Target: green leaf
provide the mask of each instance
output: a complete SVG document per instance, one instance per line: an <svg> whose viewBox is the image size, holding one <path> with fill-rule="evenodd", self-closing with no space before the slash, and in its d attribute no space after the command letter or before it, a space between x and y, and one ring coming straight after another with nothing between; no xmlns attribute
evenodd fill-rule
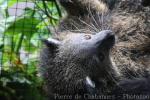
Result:
<svg viewBox="0 0 150 100"><path fill-rule="evenodd" d="M17 19L14 23L9 26L7 30L5 30L5 33L10 34L14 34L12 35L16 34L23 33L29 38L33 35L33 33L37 32L37 30L36 25L41 21L35 18L24 17L26 18L21 18Z"/></svg>
<svg viewBox="0 0 150 100"><path fill-rule="evenodd" d="M27 2L27 0L7 0L7 4L9 8L10 7L17 3L22 2ZM29 1L30 0L28 0L28 1Z"/></svg>

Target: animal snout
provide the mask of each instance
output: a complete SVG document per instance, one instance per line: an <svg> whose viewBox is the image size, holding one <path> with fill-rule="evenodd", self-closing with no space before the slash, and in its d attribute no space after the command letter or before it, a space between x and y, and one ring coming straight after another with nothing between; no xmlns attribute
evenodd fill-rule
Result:
<svg viewBox="0 0 150 100"><path fill-rule="evenodd" d="M114 40L115 39L115 35L114 35L113 31L109 30L100 31L103 32L101 33L105 34L104 40L105 38L106 40L109 39L110 41L110 39Z"/></svg>
<svg viewBox="0 0 150 100"><path fill-rule="evenodd" d="M97 38L99 38L100 46L99 44L100 47L111 48L115 43L115 37L114 33L110 30L104 30L102 31L97 34Z"/></svg>
<svg viewBox="0 0 150 100"><path fill-rule="evenodd" d="M111 43L113 43L114 45L115 41L115 36L113 32L108 30L106 32L106 36L104 40L105 41Z"/></svg>

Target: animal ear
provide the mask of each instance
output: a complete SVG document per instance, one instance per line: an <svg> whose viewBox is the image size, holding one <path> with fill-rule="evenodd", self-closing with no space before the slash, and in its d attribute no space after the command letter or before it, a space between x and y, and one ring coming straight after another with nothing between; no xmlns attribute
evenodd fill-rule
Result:
<svg viewBox="0 0 150 100"><path fill-rule="evenodd" d="M48 47L53 48L58 48L59 45L61 45L61 42L58 40L50 38L46 39L44 39L42 40L44 44Z"/></svg>

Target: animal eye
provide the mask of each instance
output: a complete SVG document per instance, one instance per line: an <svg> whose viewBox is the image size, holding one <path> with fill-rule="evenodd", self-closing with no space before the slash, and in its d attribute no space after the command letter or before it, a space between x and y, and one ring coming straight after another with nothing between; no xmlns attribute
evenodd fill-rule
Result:
<svg viewBox="0 0 150 100"><path fill-rule="evenodd" d="M99 52L98 56L100 60L100 61L104 61L105 57L104 54L100 53Z"/></svg>
<svg viewBox="0 0 150 100"><path fill-rule="evenodd" d="M91 39L91 36L90 35L86 35L84 36L86 40L87 40Z"/></svg>

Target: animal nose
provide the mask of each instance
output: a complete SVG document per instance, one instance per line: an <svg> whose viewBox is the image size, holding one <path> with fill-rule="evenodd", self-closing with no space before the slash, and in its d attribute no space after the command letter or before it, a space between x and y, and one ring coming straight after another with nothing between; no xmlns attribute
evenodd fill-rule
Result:
<svg viewBox="0 0 150 100"><path fill-rule="evenodd" d="M99 38L99 44L100 42L99 46L103 47L110 48L114 45L115 41L115 37L114 33L110 30L104 30L102 31L97 34L97 38Z"/></svg>
<svg viewBox="0 0 150 100"><path fill-rule="evenodd" d="M107 48L111 48L115 43L115 36L113 32L109 30L105 30L104 33L105 34L106 34L103 40L102 41L102 46L106 47Z"/></svg>
<svg viewBox="0 0 150 100"><path fill-rule="evenodd" d="M104 39L104 41L111 43L114 43L115 41L115 36L113 32L109 30L107 30L103 32L106 34L106 35Z"/></svg>

